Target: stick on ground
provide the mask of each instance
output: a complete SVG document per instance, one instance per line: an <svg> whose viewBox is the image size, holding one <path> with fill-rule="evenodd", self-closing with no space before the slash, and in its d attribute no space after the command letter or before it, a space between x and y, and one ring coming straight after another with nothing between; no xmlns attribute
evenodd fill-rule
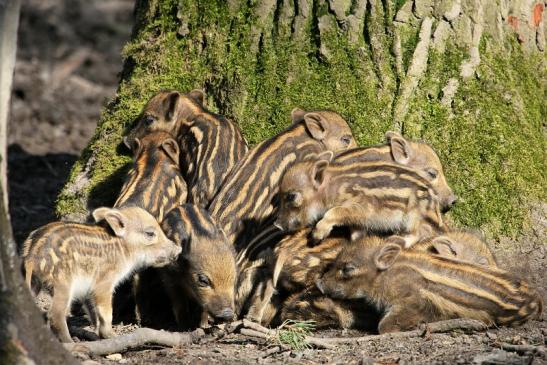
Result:
<svg viewBox="0 0 547 365"><path fill-rule="evenodd" d="M243 328L240 329L240 333L247 336L260 338L268 340L273 338L277 338L278 332L275 330L271 330L264 327L257 323L244 319L243 322ZM318 348L327 349L331 349L335 347L328 343L324 342L322 338L320 338L309 336L304 336L305 342Z"/></svg>
<svg viewBox="0 0 547 365"><path fill-rule="evenodd" d="M133 348L139 347L148 344L152 344L171 347L187 345L206 335L202 329L198 329L192 332L184 333L171 332L146 328L140 328L130 333L112 338L96 341L90 341L75 343L65 343L64 346L69 352L82 352L95 355L106 355L114 353L121 353Z"/></svg>

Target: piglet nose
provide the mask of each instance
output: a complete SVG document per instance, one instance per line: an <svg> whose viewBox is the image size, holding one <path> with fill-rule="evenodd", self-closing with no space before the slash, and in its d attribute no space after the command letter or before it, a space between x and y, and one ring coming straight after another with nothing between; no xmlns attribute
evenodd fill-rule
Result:
<svg viewBox="0 0 547 365"><path fill-rule="evenodd" d="M455 205L458 200L458 197L454 195L454 196L451 197L449 201L449 204L451 207Z"/></svg>
<svg viewBox="0 0 547 365"><path fill-rule="evenodd" d="M232 320L234 316L234 313L232 309L230 308L225 308L215 317L222 320Z"/></svg>

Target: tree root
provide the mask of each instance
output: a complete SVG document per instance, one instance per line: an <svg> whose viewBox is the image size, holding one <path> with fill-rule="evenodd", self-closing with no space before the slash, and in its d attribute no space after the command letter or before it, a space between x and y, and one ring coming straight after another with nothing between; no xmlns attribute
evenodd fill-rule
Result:
<svg viewBox="0 0 547 365"><path fill-rule="evenodd" d="M200 329L187 333L181 333L150 329L151 328L140 328L130 333L112 338L96 341L90 341L75 343L65 343L63 347L70 352L82 352L95 355L106 355L116 353L124 352L130 349L142 346L146 344L152 344L171 347L186 345L193 343L198 339L205 335L204 331Z"/></svg>
<svg viewBox="0 0 547 365"><path fill-rule="evenodd" d="M105 355L124 352L130 349L149 344L171 347L188 345L205 336L205 332L201 329L186 333L171 332L146 328L140 328L131 333L113 338L96 341L89 341L77 343L65 343L64 348L71 352L81 352L93 355ZM338 344L360 343L388 339L422 337L426 334L447 332L455 330L474 331L483 331L488 327L480 321L468 319L456 319L431 323L411 331L359 337L337 338L322 338L311 336L304 336L303 341L307 344L320 349L333 349ZM279 349L290 349L288 346L279 342L279 333L280 329L274 330L266 328L259 324L246 319L225 326L223 329L226 334L237 332L245 336L263 339L267 341L275 340ZM544 347L502 344L502 348L508 351L523 352L544 352Z"/></svg>

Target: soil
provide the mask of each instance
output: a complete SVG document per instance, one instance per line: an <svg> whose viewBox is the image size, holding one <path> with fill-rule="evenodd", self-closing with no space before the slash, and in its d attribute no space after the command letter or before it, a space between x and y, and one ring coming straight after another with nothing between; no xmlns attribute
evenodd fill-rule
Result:
<svg viewBox="0 0 547 365"><path fill-rule="evenodd" d="M78 155L92 135L102 107L114 95L122 62L120 52L131 31L133 0L28 0L23 2L19 35L19 45L13 92L8 157L10 212L16 241L20 244L32 230L55 219L53 206L57 195ZM206 337L196 344L182 348L165 348L149 346L124 353L121 360L110 360L102 356L91 359L103 364L123 363L132 364L278 363L385 364L546 364L545 346L547 324L543 321L533 321L519 328L500 328L481 333L464 334L459 332L427 335L423 337L404 340L388 340L359 345L340 345L335 350L271 351L277 344L233 334L214 341ZM496 250L502 266L527 277L541 292L546 300L546 270L547 204L541 202L533 209L531 228L517 240L507 238L495 243L494 247L505 247L504 251ZM501 343L539 346L537 353L505 351L501 349ZM315 333L319 337L362 336L361 332L332 330ZM114 329L120 334L135 327L118 324ZM42 309L48 305L47 297L39 303ZM72 319L77 324L82 324L82 318L77 316ZM507 247L519 247L513 251Z"/></svg>

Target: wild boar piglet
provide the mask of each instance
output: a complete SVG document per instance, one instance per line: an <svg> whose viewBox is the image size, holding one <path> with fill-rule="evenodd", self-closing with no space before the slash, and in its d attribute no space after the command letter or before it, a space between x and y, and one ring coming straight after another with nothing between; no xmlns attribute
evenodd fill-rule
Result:
<svg viewBox="0 0 547 365"><path fill-rule="evenodd" d="M478 231L477 233L467 230L451 230L439 236L429 237L415 244L412 248L414 250L436 254L480 265L487 266L497 267L497 262L495 257L487 243L480 237Z"/></svg>
<svg viewBox="0 0 547 365"><path fill-rule="evenodd" d="M436 255L408 250L402 250L401 246L377 237L367 237L344 247L331 268L316 283L317 288L325 295L338 299L366 299L384 313L378 327L379 333L402 331L412 328L423 322L429 322L457 318L477 319L488 325L519 325L530 319L540 317L542 310L542 299L526 282L500 269L476 265Z"/></svg>
<svg viewBox="0 0 547 365"><path fill-rule="evenodd" d="M204 105L204 95L202 91L196 89L186 94L173 90L160 92L151 98L133 127L124 140L127 146L132 148L137 140L157 131L169 132L179 142L181 159L180 163L183 176L188 186L188 203L196 204L203 207L207 207L220 188L225 178L237 162L244 156L248 149L246 142L237 123L221 115L210 112Z"/></svg>
<svg viewBox="0 0 547 365"><path fill-rule="evenodd" d="M347 122L337 113L325 110L309 111L294 109L291 115L293 124L285 130L253 147L234 167L224 182L208 209L211 215L223 230L238 253L247 248L248 244L261 232L273 223L278 205L277 195L281 178L285 170L293 164L328 150L330 155L356 146L351 130Z"/></svg>
<svg viewBox="0 0 547 365"><path fill-rule="evenodd" d="M187 197L187 185L182 176L179 165L179 158L180 150L177 142L171 134L161 131L155 131L140 138L136 138L134 142L134 149L135 161L127 176L119 196L114 205L115 208L133 206L143 208L154 216L160 223L167 212L185 202Z"/></svg>
<svg viewBox="0 0 547 365"><path fill-rule="evenodd" d="M96 308L88 308L91 319L97 327L99 335L104 338L112 337L112 294L117 285L135 271L148 266L160 267L174 261L182 249L167 238L154 218L145 210L135 207L112 209L103 207L95 210L92 215L97 222L103 221L107 224L95 225L61 222L50 223L32 232L24 244L23 256L26 281L30 288L33 276L39 285L51 289L53 293L53 300L49 315L50 324L52 329L62 342L72 342L66 321L72 301L85 300L88 304L93 303Z"/></svg>
<svg viewBox="0 0 547 365"><path fill-rule="evenodd" d="M432 147L425 142L408 140L400 134L389 130L386 134L386 143L381 145L361 147L351 149L336 155L334 162L345 165L367 161L383 161L392 162L418 170L431 184L437 195L443 212L447 211L454 206L457 201L457 197L448 183L444 174L444 170L439 157Z"/></svg>
<svg viewBox="0 0 547 365"><path fill-rule="evenodd" d="M217 321L229 321L233 319L235 314L234 296L237 277L236 266L233 247L229 243L224 233L211 218L207 211L195 205L185 204L172 210L162 223L162 227L169 238L176 242L183 250L177 262L167 266L162 271L163 281L170 296L174 314L179 326L184 327L193 327L186 322L192 315L192 308L187 308L189 299L197 303L200 312L199 325L204 327L210 320Z"/></svg>
<svg viewBox="0 0 547 365"><path fill-rule="evenodd" d="M131 129L124 138L124 143L128 148L133 149L136 138L141 138L150 133L156 131L162 131L167 132L177 138L188 129L188 117L195 105L203 105L205 96L202 91L196 89L184 94L174 90L162 90L150 98L139 116L134 122Z"/></svg>
<svg viewBox="0 0 547 365"><path fill-rule="evenodd" d="M372 161L358 162L347 165L329 162L329 156L324 154L326 158L298 163L287 170L282 179L280 187L280 196L281 202L276 225L283 230L292 231L308 226L315 226L311 236L317 241L321 241L329 235L334 226L348 226L356 232L365 231L376 233L400 233L405 235L408 248L421 238L429 235L433 232L444 232L446 228L442 219L438 197L428 180L417 170L396 164L382 161Z"/></svg>

